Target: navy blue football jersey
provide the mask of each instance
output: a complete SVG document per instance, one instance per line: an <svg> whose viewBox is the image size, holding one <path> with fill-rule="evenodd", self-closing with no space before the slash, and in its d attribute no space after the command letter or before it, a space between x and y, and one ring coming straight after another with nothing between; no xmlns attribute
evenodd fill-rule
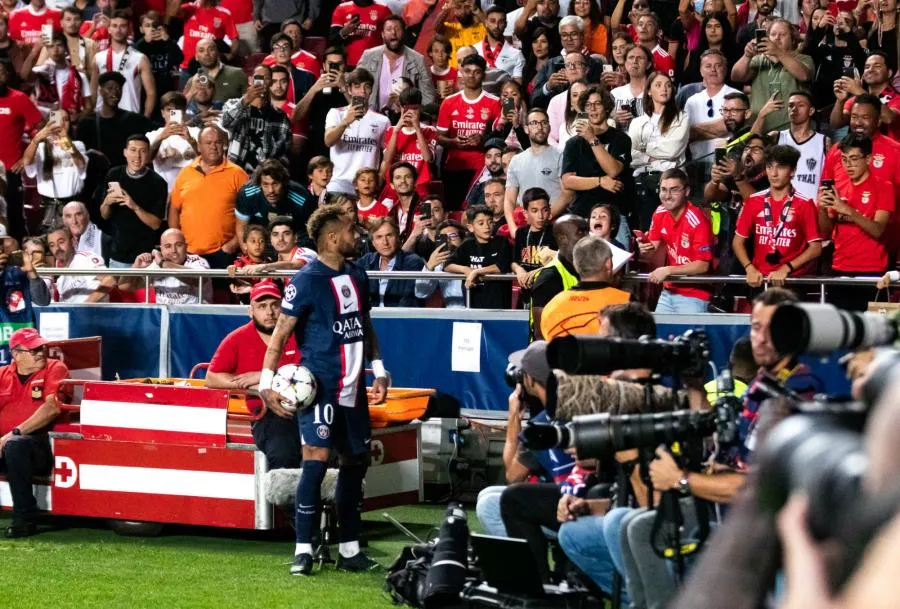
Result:
<svg viewBox="0 0 900 609"><path fill-rule="evenodd" d="M317 259L305 266L295 274L286 288L281 307L282 313L297 318L295 337L302 356L302 364L313 373L319 385L318 400L332 400L340 406L353 407L357 404L358 391L364 387L364 371L365 355L363 313L369 311L368 278L365 271L346 263L342 272L335 271Z"/></svg>

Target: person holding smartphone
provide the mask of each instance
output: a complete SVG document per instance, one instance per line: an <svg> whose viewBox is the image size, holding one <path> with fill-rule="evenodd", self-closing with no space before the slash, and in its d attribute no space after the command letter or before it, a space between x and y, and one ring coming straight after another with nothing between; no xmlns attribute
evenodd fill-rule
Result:
<svg viewBox="0 0 900 609"><path fill-rule="evenodd" d="M143 36L135 42L134 48L148 57L153 78L155 82L157 95L160 99L159 109L162 110L162 97L167 93L176 89L176 82L173 76L184 59L184 54L176 42L170 37L162 16L155 11L148 11L140 17L140 30ZM163 122L166 122L166 116L162 115Z"/></svg>
<svg viewBox="0 0 900 609"><path fill-rule="evenodd" d="M866 60L861 82L845 75L834 83L834 92L839 101L834 106L831 113L831 126L836 128L848 125L852 108L857 96L867 93L879 97L882 103L880 121L888 136L900 143L900 93L892 86L891 81L894 75L888 66L887 55L881 51L873 51Z"/></svg>
<svg viewBox="0 0 900 609"><path fill-rule="evenodd" d="M272 104L269 95L271 83L272 70L269 66L258 65L248 79L248 88L242 97L228 100L223 107L221 121L223 128L229 131L228 159L249 173L253 172L258 165L267 159L285 159L292 139L292 130L290 121L285 113L275 108Z"/></svg>
<svg viewBox="0 0 900 609"><path fill-rule="evenodd" d="M819 224L823 235L835 241L831 272L836 276L883 275L888 268L887 228L895 209L894 187L891 183L873 175L869 167L872 155L872 140L851 132L838 144L841 164L849 180L823 182L819 192ZM840 308L865 312L869 301L875 300L875 289L871 286L836 286L828 287L828 301Z"/></svg>
<svg viewBox="0 0 900 609"><path fill-rule="evenodd" d="M161 102L164 127L156 129L145 134L152 144L150 152L154 169L166 182L170 193L180 171L197 156L197 139L201 130L197 127L188 127L186 114L187 100L181 92L170 91L162 96Z"/></svg>

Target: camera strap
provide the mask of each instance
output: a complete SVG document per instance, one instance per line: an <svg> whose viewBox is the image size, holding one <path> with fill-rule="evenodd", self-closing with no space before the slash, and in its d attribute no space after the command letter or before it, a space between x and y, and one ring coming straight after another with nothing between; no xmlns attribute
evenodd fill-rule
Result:
<svg viewBox="0 0 900 609"><path fill-rule="evenodd" d="M776 225L773 233L770 237L769 243L772 249L777 251L777 241L785 227L787 218L789 214L793 201L793 190L782 208L778 224ZM769 193L764 200L764 214L767 227L771 227L773 222L773 214L770 200L771 196Z"/></svg>

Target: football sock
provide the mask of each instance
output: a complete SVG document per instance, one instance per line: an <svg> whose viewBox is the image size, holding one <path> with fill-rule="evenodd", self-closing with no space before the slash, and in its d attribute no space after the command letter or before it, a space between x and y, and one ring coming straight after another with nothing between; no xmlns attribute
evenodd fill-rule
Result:
<svg viewBox="0 0 900 609"><path fill-rule="evenodd" d="M296 543L310 545L317 523L317 508L321 498L321 485L326 473L327 463L323 461L304 460L302 464L302 474L299 481L296 494Z"/></svg>
<svg viewBox="0 0 900 609"><path fill-rule="evenodd" d="M339 522L339 539L340 543L359 541L361 522L360 505L363 493L363 481L368 466L361 464L352 465L342 465L339 469L339 473L336 491L336 504Z"/></svg>
<svg viewBox="0 0 900 609"><path fill-rule="evenodd" d="M298 556L302 554L308 554L313 555L313 550L312 545L307 543L297 543L295 546L295 556Z"/></svg>

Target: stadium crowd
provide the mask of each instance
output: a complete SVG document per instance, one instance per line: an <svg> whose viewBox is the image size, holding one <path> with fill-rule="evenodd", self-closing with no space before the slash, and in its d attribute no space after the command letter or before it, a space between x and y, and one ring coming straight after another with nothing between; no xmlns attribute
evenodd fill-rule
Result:
<svg viewBox="0 0 900 609"><path fill-rule="evenodd" d="M651 285L635 287L633 295L663 313L737 309L766 284L800 276L883 276L889 284L900 238L895 210L900 176L900 97L897 92L897 1L717 0L668 2L579 0L415 1L197 0L186 4L126 0L30 1L0 6L0 159L4 168L4 250L23 250L23 265L98 269L98 275L33 280L35 301L247 302L254 279L245 274L301 267L316 255L305 225L313 210L325 202L341 203L356 218L363 245L357 264L367 270L463 273L463 280L372 280L372 306L423 306L533 308L537 337L542 336L540 315L558 293L573 286L596 293L628 271L649 271ZM228 269L233 277L197 290L199 280L157 276L146 295L144 283L103 275L102 269L143 268ZM577 269L571 257L576 242L589 233L614 246L596 269ZM862 310L876 296L875 282L865 286L831 285L827 297L837 305ZM747 286L674 283L669 276L744 274ZM484 281L491 273L514 273L516 282Z"/></svg>

